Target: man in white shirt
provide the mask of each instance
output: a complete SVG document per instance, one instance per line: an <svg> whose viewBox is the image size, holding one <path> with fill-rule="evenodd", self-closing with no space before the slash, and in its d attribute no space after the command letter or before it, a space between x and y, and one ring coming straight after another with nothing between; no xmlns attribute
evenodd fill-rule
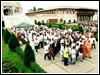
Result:
<svg viewBox="0 0 100 75"><path fill-rule="evenodd" d="M37 53L38 51L38 49L37 51L39 42L37 38L37 36L34 40L34 45Z"/></svg>
<svg viewBox="0 0 100 75"><path fill-rule="evenodd" d="M49 48L46 42L44 45L44 59L45 61L47 56L49 61L50 58L49 55Z"/></svg>

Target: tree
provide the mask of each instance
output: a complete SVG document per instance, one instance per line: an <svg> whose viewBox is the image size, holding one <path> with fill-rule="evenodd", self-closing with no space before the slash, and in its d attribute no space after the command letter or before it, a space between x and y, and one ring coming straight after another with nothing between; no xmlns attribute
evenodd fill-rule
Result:
<svg viewBox="0 0 100 75"><path fill-rule="evenodd" d="M39 21L38 20L38 25L41 26L41 22Z"/></svg>
<svg viewBox="0 0 100 75"><path fill-rule="evenodd" d="M35 62L35 56L34 52L29 44L26 44L26 46L24 52L24 64L28 67L29 67L31 62Z"/></svg>
<svg viewBox="0 0 100 75"><path fill-rule="evenodd" d="M34 23L37 24L37 20L34 20Z"/></svg>
<svg viewBox="0 0 100 75"><path fill-rule="evenodd" d="M60 23L59 28L62 29L62 25Z"/></svg>
<svg viewBox="0 0 100 75"><path fill-rule="evenodd" d="M40 10L45 10L42 8L38 8L37 10L39 11Z"/></svg>
<svg viewBox="0 0 100 75"><path fill-rule="evenodd" d="M45 25L44 20L42 20L42 24Z"/></svg>
<svg viewBox="0 0 100 75"><path fill-rule="evenodd" d="M79 33L80 31L83 35L83 31L84 32L82 27L80 25L79 27Z"/></svg>
<svg viewBox="0 0 100 75"><path fill-rule="evenodd" d="M28 12L32 12L34 10L30 9L29 8Z"/></svg>
<svg viewBox="0 0 100 75"><path fill-rule="evenodd" d="M8 39L9 40L11 35L9 31L7 30L8 29L4 30L4 32L3 36L5 43L8 43Z"/></svg>
<svg viewBox="0 0 100 75"><path fill-rule="evenodd" d="M36 7L34 5L33 10L34 11L36 11Z"/></svg>
<svg viewBox="0 0 100 75"><path fill-rule="evenodd" d="M15 50L18 46L19 48L19 44L20 45L18 40L14 34L12 34L8 42L9 48L13 51L15 52L17 50Z"/></svg>

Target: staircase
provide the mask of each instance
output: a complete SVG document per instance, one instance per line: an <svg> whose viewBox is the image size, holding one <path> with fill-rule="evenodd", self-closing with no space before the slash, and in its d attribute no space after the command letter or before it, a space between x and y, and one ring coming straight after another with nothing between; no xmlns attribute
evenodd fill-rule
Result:
<svg viewBox="0 0 100 75"><path fill-rule="evenodd" d="M19 13L17 14L5 16L3 14L3 18L5 22L5 26L6 28L10 28L14 26L23 22L24 22L34 25L34 21L31 21L26 15L22 13Z"/></svg>

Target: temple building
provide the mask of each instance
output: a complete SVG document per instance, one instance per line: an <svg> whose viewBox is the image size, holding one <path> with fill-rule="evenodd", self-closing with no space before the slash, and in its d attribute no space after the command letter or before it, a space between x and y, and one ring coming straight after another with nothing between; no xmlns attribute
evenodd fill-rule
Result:
<svg viewBox="0 0 100 75"><path fill-rule="evenodd" d="M52 7L42 10L35 11L26 13L22 13L23 10L21 5L20 2L15 1L9 2L10 1L6 2L8 1L2 1L1 6L2 24L5 24L1 26L3 27L10 28L14 26L23 22L24 22L34 25L34 21L36 21L34 20L46 23L66 23L64 24L69 23L75 23L77 24L79 22L86 22L97 21L98 23L98 11L97 9L87 8L76 7L74 6L75 7L69 6L62 6Z"/></svg>
<svg viewBox="0 0 100 75"><path fill-rule="evenodd" d="M2 13L5 15L12 15L17 13L21 13L22 12L22 8L20 3L18 2L2 2Z"/></svg>
<svg viewBox="0 0 100 75"><path fill-rule="evenodd" d="M54 7L47 9L46 9L39 11L35 11L27 13L26 14L28 17L34 21L35 20L42 22L42 21L50 23L65 23L63 22L67 23L72 22L70 23L76 22L80 22L78 21L85 22L94 21L98 21L98 10L96 9L85 8L77 7L63 6L57 6L59 7Z"/></svg>

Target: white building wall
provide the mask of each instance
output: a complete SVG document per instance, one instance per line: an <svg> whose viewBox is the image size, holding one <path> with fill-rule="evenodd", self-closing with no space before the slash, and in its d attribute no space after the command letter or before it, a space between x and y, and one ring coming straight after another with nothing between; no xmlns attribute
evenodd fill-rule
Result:
<svg viewBox="0 0 100 75"><path fill-rule="evenodd" d="M63 21L66 20L64 21L69 22L70 19L72 23L74 20L74 18L76 22L77 20L77 15L75 14L40 14L35 16L30 17L33 21L36 20L42 22L43 19L45 23L46 22L47 22L48 19L58 19L59 24L60 23L60 19L63 19Z"/></svg>
<svg viewBox="0 0 100 75"><path fill-rule="evenodd" d="M73 22L75 18L75 21L77 21L77 15L75 14L64 14L63 16L63 20L66 20L64 21L69 22L70 19L71 21L72 22Z"/></svg>

